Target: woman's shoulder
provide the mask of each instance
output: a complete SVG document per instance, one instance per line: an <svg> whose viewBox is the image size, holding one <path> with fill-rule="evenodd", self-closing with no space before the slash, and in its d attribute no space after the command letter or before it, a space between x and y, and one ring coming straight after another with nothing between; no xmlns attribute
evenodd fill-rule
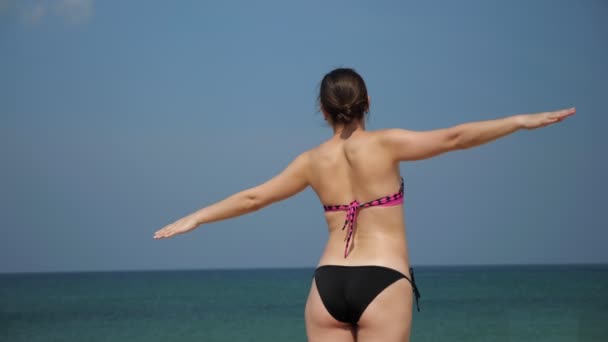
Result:
<svg viewBox="0 0 608 342"><path fill-rule="evenodd" d="M401 128L381 128L383 129L379 129L371 131L369 132L378 137L389 137L403 132L408 130L406 130Z"/></svg>
<svg viewBox="0 0 608 342"><path fill-rule="evenodd" d="M375 130L371 131L368 131L370 136L374 141L383 145L389 145L393 142L401 137L407 130L402 129L398 128L383 128Z"/></svg>
<svg viewBox="0 0 608 342"><path fill-rule="evenodd" d="M398 138L404 130L393 128L383 128L385 129L370 130L366 130L363 135L360 135L353 139L352 137L343 141L337 141L332 138L326 140L307 150L308 154L317 154L330 153L336 149L344 148L344 144L356 146L361 144L378 143L376 142L385 143Z"/></svg>

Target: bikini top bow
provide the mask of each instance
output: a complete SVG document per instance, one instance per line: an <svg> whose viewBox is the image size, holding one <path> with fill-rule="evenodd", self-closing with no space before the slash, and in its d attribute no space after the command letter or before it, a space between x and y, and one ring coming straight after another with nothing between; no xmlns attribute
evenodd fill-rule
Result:
<svg viewBox="0 0 608 342"><path fill-rule="evenodd" d="M356 200L354 200L347 205L328 205L324 206L324 211L338 211L343 210L347 211L345 221L342 230L348 227L347 235L345 236L346 243L344 254L345 259L348 253L351 240L356 222L357 213L359 208L375 206L390 206L399 204L403 202L404 192L404 181L402 176L401 179L401 183L399 191L389 196L382 197L365 203L361 204Z"/></svg>

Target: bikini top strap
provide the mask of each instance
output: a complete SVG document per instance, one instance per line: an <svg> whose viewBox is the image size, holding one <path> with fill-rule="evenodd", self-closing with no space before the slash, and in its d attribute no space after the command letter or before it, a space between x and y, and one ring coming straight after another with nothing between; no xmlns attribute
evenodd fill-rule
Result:
<svg viewBox="0 0 608 342"><path fill-rule="evenodd" d="M394 202L403 198L404 194L404 180L402 176L399 191L391 195L379 198L359 205L361 206L359 207L368 207L372 206L381 205L388 203Z"/></svg>
<svg viewBox="0 0 608 342"><path fill-rule="evenodd" d="M404 178L400 177L401 181L399 191L389 196L382 197L362 204L359 204L358 207L367 207L385 204L391 202L401 199L404 195ZM352 203L348 205L324 205L323 207L325 211L347 211L352 205Z"/></svg>

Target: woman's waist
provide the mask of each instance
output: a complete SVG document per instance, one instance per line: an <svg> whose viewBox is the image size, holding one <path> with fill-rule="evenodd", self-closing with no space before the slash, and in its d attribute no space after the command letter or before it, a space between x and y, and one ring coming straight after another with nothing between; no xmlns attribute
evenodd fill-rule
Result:
<svg viewBox="0 0 608 342"><path fill-rule="evenodd" d="M325 249L325 252L335 252L337 255L340 250L344 251L348 243L348 252L354 256L359 254L367 258L376 255L383 257L402 254L407 252L407 244L404 227L400 225L394 226L366 226L362 229L357 227L350 231L347 229L336 229L330 230Z"/></svg>
<svg viewBox="0 0 608 342"><path fill-rule="evenodd" d="M383 241L364 239L356 239L346 256L344 252L344 241L330 238L322 255L318 263L317 267L324 265L359 266L365 266L372 265L388 267L398 270L408 275L410 266L407 246L403 238L400 242L389 239Z"/></svg>

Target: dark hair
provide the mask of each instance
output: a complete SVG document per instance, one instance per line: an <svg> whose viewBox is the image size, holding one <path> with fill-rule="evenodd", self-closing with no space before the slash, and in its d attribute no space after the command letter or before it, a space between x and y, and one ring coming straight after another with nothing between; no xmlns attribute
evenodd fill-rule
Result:
<svg viewBox="0 0 608 342"><path fill-rule="evenodd" d="M362 119L369 109L369 104L367 91L365 83L363 79L354 69L348 68L337 68L326 74L323 78L320 85L319 102L322 107L329 115L333 123L349 123L356 119Z"/></svg>

